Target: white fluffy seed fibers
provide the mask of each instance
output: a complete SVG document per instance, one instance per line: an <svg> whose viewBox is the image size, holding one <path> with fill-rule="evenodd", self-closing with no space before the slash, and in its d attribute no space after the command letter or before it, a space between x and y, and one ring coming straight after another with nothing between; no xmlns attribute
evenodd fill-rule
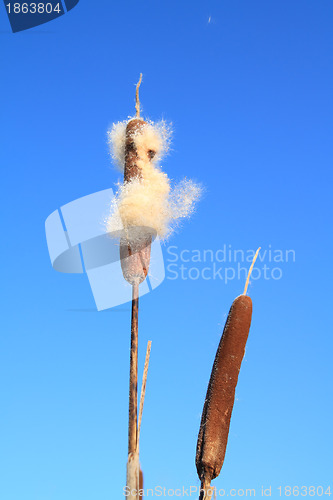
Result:
<svg viewBox="0 0 333 500"><path fill-rule="evenodd" d="M157 123L149 122L133 135L134 142L138 158L136 163L140 170L141 176L118 185L118 189L108 217L106 221L106 229L108 233L116 232L136 227L141 227L143 231L157 234L162 239L167 239L179 224L180 220L190 216L194 212L195 204L201 196L202 190L201 186L189 179L185 179L171 188L170 180L157 164L169 148L171 131L164 121ZM118 167L123 170L125 162L126 121L114 124L108 134L110 148L112 156ZM149 156L152 150L155 154L152 160Z"/></svg>

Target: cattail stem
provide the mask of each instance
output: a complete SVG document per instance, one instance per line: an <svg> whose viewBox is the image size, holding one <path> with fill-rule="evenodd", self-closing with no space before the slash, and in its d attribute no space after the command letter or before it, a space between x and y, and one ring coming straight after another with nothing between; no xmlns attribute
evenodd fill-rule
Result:
<svg viewBox="0 0 333 500"><path fill-rule="evenodd" d="M136 117L139 118L140 118L140 107L139 94L139 90L142 80L142 73L140 73L140 78L136 86L136 103L135 107L136 111Z"/></svg>
<svg viewBox="0 0 333 500"><path fill-rule="evenodd" d="M137 446L137 425L138 385L138 307L139 285L135 283L132 288L132 305L131 328L131 337L130 360L130 372L129 395L129 416L128 439L128 454L136 452Z"/></svg>
<svg viewBox="0 0 333 500"><path fill-rule="evenodd" d="M148 341L143 375L140 399L139 420L137 416L138 393L137 389L138 383L138 304L139 284L134 284L132 290L132 310L131 333L130 377L129 398L129 417L128 440L127 485L131 491L141 489L140 484L143 485L143 477L139 462L139 441L140 431L144 402L149 363L151 347L151 341ZM130 498L138 499L140 495L137 492L137 495L130 494Z"/></svg>
<svg viewBox="0 0 333 500"><path fill-rule="evenodd" d="M128 450L127 473L127 486L132 493L138 489L139 481L139 460L137 446L137 417L138 395L138 309L139 283L135 282L132 287L132 305L131 328L130 366L129 397L129 414L128 437ZM138 496L135 494L130 493L130 498L137 500Z"/></svg>
<svg viewBox="0 0 333 500"><path fill-rule="evenodd" d="M259 247L256 252L249 270L244 290L243 295L246 295L248 286L249 284L250 277L255 263L258 256L259 252L261 248L262 247Z"/></svg>
<svg viewBox="0 0 333 500"><path fill-rule="evenodd" d="M200 482L202 483L201 484L200 491L199 500L209 500L212 498L213 488L211 488L211 484L210 481L204 480Z"/></svg>

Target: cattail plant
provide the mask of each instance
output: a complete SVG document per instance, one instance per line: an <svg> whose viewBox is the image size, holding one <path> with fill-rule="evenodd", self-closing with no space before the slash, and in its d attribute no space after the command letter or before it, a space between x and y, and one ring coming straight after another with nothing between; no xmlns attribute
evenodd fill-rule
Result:
<svg viewBox="0 0 333 500"><path fill-rule="evenodd" d="M217 351L213 366L203 410L196 451L196 466L198 475L201 482L200 500L210 499L212 495L211 481L219 475L224 461L227 444L231 416L233 408L236 388L239 373L251 324L252 312L252 299L246 295L250 277L254 264L259 252L260 247L255 255L248 274L243 294L237 297L231 306Z"/></svg>
<svg viewBox="0 0 333 500"><path fill-rule="evenodd" d="M163 240L169 237L182 218L188 217L193 211L195 204L201 193L201 186L186 178L173 188L166 173L162 171L158 163L169 148L171 133L171 128L163 121L156 123L143 119L140 115L139 87L142 79L142 74L136 88L136 115L124 121L113 125L108 133L112 156L119 168L124 171L123 183L118 185L118 191L110 209L110 214L106 222L107 232L120 235L120 256L123 275L132 288L131 346L130 353L129 411L127 485L130 491L139 489L140 480L139 453L139 433L142 413L143 401L141 396L138 426L138 395L137 391L138 367L138 330L139 286L146 278L149 271L151 244L154 238L158 237ZM145 382L144 380L142 394L144 396Z"/></svg>

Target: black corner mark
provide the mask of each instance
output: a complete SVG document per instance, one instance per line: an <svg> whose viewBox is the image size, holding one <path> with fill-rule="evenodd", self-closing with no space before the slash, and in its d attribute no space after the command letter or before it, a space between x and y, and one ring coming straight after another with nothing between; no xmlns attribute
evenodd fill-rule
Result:
<svg viewBox="0 0 333 500"><path fill-rule="evenodd" d="M63 15L68 11L74 8L78 4L79 0L64 0L66 9L64 9L62 0L40 0L28 1L20 0L18 1L4 0L4 3L9 20L13 33L19 32L25 30L35 27L48 22Z"/></svg>

